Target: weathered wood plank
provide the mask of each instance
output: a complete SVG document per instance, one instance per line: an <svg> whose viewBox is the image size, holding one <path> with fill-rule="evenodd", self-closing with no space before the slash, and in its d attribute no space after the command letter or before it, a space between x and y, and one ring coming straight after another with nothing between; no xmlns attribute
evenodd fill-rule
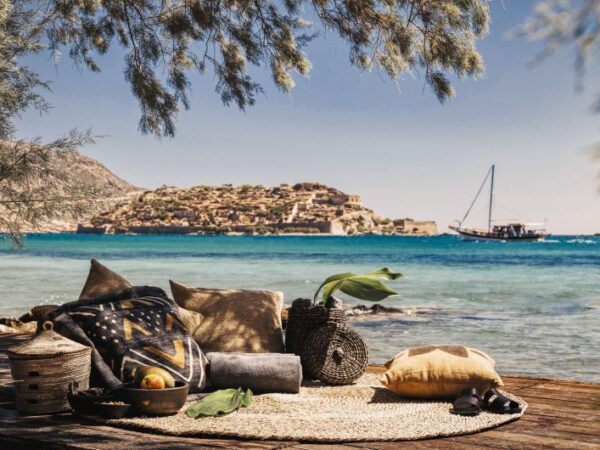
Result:
<svg viewBox="0 0 600 450"><path fill-rule="evenodd" d="M562 418L540 415L531 413L533 414L526 414L527 420L524 419L514 423L515 429L522 425L523 426L527 426L531 425L537 427L552 427L553 429L560 430L570 433L596 436L600 436L600 423L590 421L586 422L580 421L567 421Z"/></svg>
<svg viewBox="0 0 600 450"><path fill-rule="evenodd" d="M535 399L540 399L566 401L578 404L582 403L594 405L600 405L600 392L595 392L591 391L587 392L578 392L565 389L558 390L546 388L544 385L527 388L523 393L523 397Z"/></svg>
<svg viewBox="0 0 600 450"><path fill-rule="evenodd" d="M399 448L414 449L427 449L472 450L481 450L482 446L478 444L459 440L455 438L446 438L444 439L436 439L417 441L393 442L371 443L367 443L353 444L355 445L363 450L369 449L376 450L394 450ZM489 448L504 448L499 446L486 447Z"/></svg>
<svg viewBox="0 0 600 450"><path fill-rule="evenodd" d="M489 441L502 443L502 448L519 449L545 448L574 450L572 449L598 449L598 445L581 440L575 441L568 439L564 439L548 436L546 430L540 429L535 433L530 434L522 432L517 432L510 430L495 429L483 433L478 437L483 441Z"/></svg>
<svg viewBox="0 0 600 450"><path fill-rule="evenodd" d="M544 397L531 397L523 395L522 398L530 404L533 404L535 408L539 406L550 406L560 411L569 412L575 412L584 413L592 417L600 416L600 409L598 404L590 403L579 403L575 395L571 401L564 400L543 398Z"/></svg>
<svg viewBox="0 0 600 450"><path fill-rule="evenodd" d="M307 443L305 444L300 444L289 447L287 450L348 450L362 448L357 446L354 444L313 444Z"/></svg>
<svg viewBox="0 0 600 450"><path fill-rule="evenodd" d="M120 448L213 448L237 448L247 450L271 450L285 448L295 444L291 442L262 442L176 437L144 433L98 425L90 425L81 422L70 415L38 416L32 416L24 418L16 414L12 418L4 416L0 420L0 443L7 442L22 442L29 445L33 442L44 443L50 448L86 448L109 449L114 450L116 445Z"/></svg>
<svg viewBox="0 0 600 450"><path fill-rule="evenodd" d="M502 427L498 428L499 431L505 431L505 432L530 434L538 436L542 433L544 437L551 437L564 440L568 440L578 442L582 440L588 443L594 443L600 446L600 434L594 433L590 430L581 430L578 426L574 429L557 421L551 419L548 419L535 422L533 421L516 421L512 427L506 429Z"/></svg>
<svg viewBox="0 0 600 450"><path fill-rule="evenodd" d="M542 417L549 417L558 419L568 423L577 424L581 426L586 426L591 423L597 422L598 419L585 413L575 413L571 411L558 411L550 407L540 408L540 405L535 405L535 409L528 409L522 421L527 417L535 415Z"/></svg>
<svg viewBox="0 0 600 450"><path fill-rule="evenodd" d="M539 387L543 389L554 392L563 392L567 391L577 395L581 394L586 395L592 394L590 395L598 394L597 384L584 384L577 382L566 382L552 381L544 383Z"/></svg>

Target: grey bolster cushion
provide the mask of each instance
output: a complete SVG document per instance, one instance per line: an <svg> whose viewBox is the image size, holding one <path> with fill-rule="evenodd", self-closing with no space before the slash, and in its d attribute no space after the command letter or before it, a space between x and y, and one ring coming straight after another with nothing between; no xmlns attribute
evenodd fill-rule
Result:
<svg viewBox="0 0 600 450"><path fill-rule="evenodd" d="M269 353L231 353L211 352L206 355L208 360L208 375L211 387L220 388L248 388L257 393L277 392L288 393L298 393L302 380L302 368L299 356L291 354Z"/></svg>

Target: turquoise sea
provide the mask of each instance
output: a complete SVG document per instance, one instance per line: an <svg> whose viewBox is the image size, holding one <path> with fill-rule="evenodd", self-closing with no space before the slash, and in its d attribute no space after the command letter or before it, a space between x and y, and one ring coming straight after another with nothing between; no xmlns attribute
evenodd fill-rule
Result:
<svg viewBox="0 0 600 450"><path fill-rule="evenodd" d="M168 278L193 286L283 290L287 303L298 297L310 297L324 278L336 272L360 272L387 266L405 274L405 279L392 283L400 295L384 302L410 309L410 314L386 316L364 316L351 321L368 343L371 361L381 363L405 347L438 343L458 343L482 349L496 359L498 371L505 374L523 374L600 381L600 237L559 236L532 243L468 242L453 236L425 237L347 237L151 236L98 236L51 234L28 236L24 250L14 249L8 240L0 241L0 316L20 315L36 304L66 302L77 298L87 274L90 258L95 257L136 284L157 285L168 291ZM344 298L346 304L359 302Z"/></svg>

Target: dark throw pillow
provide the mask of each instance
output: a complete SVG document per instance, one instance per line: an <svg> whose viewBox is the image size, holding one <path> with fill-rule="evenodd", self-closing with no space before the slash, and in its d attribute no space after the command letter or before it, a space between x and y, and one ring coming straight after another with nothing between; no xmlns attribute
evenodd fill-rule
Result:
<svg viewBox="0 0 600 450"><path fill-rule="evenodd" d="M81 293L78 299L84 299L93 298L103 294L132 287L133 285L122 276L104 266L95 259L92 258L89 273Z"/></svg>
<svg viewBox="0 0 600 450"><path fill-rule="evenodd" d="M143 286L128 288L91 298L65 304L49 316L55 325L55 330L73 340L92 347L92 384L116 390L124 382L130 381L137 367L146 365L160 367L171 373L176 380L190 383L190 392L199 392L204 388L206 379L205 372L205 357L179 317L177 305L159 288Z"/></svg>
<svg viewBox="0 0 600 450"><path fill-rule="evenodd" d="M80 300L91 298L117 291L133 287L133 285L123 276L111 270L96 260L92 258L90 269L85 284L79 297ZM183 308L177 308L179 317L189 332L193 337L196 330L201 323L203 319L202 315L193 311L184 310ZM43 323L38 320L38 327Z"/></svg>

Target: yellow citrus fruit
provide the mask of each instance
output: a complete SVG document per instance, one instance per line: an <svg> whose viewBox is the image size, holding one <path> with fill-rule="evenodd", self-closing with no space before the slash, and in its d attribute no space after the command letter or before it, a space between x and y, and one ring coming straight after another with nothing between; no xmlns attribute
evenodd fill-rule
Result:
<svg viewBox="0 0 600 450"><path fill-rule="evenodd" d="M155 374L147 374L142 380L140 384L140 388L145 389L165 389L165 383L164 379L160 376Z"/></svg>

